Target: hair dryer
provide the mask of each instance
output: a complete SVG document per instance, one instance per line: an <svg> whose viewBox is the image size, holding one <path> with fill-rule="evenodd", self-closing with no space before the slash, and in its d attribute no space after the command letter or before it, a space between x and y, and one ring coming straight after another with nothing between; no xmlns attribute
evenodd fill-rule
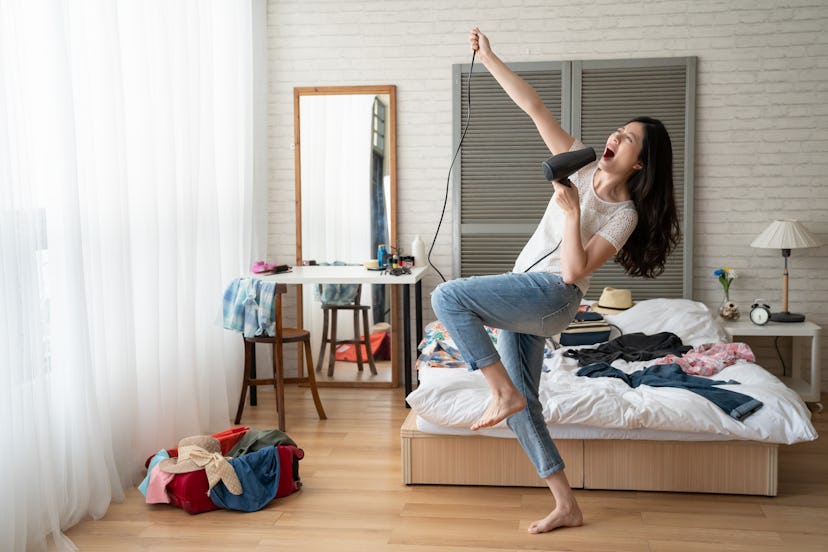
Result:
<svg viewBox="0 0 828 552"><path fill-rule="evenodd" d="M585 148L580 150L565 152L549 158L542 163L545 177L549 181L558 181L562 184L571 187L571 183L567 178L572 174L592 162L596 160L596 151L592 148Z"/></svg>

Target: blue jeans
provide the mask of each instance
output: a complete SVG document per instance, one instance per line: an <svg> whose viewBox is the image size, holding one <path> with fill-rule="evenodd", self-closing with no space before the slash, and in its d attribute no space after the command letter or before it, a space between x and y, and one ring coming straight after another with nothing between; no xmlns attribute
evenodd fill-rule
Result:
<svg viewBox="0 0 828 552"><path fill-rule="evenodd" d="M454 280L439 285L432 294L433 310L452 336L470 369L476 370L501 361L518 390L525 396L527 404L523 410L509 417L506 421L542 478L564 469L564 463L550 435L542 415L543 407L538 399L540 377L542 370L546 337L558 334L569 324L576 314L582 295L577 285L564 283L559 275L543 272L511 273ZM496 349L483 325L500 329Z"/></svg>
<svg viewBox="0 0 828 552"><path fill-rule="evenodd" d="M633 388L643 385L654 387L673 387L686 389L711 401L731 417L738 421L742 421L762 407L764 403L747 395L727 389L723 389L715 386L727 384L739 384L734 380L712 380L705 378L686 374L678 364L653 365L630 374L625 373L613 367L608 362L599 362L583 367L578 371L576 375L595 378L600 377L614 377L620 379Z"/></svg>

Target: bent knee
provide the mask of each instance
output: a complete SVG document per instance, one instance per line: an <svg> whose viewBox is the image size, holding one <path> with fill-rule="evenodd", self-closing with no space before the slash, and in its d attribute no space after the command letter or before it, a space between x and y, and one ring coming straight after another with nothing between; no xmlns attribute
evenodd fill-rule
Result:
<svg viewBox="0 0 828 552"><path fill-rule="evenodd" d="M456 302L456 298L450 288L450 282L445 282L440 284L432 291L431 298L432 309L439 317L441 312L448 304Z"/></svg>

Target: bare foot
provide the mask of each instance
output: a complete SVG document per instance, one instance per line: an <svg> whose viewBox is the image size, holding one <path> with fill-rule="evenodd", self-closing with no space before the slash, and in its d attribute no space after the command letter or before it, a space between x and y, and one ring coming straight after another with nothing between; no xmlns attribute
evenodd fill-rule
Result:
<svg viewBox="0 0 828 552"><path fill-rule="evenodd" d="M528 532L532 534L537 534L551 531L560 527L575 527L583 525L583 515L576 503L568 507L559 506L543 519L535 521L529 524Z"/></svg>
<svg viewBox="0 0 828 552"><path fill-rule="evenodd" d="M522 394L515 390L515 393L505 396L493 396L486 410L483 414L470 428L474 431L483 428L493 426L512 415L522 410L526 405L526 401Z"/></svg>

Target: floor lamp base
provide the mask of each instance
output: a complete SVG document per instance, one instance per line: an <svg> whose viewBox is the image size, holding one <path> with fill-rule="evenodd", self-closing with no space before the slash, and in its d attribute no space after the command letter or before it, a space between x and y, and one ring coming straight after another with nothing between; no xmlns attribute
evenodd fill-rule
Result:
<svg viewBox="0 0 828 552"><path fill-rule="evenodd" d="M772 313L770 319L770 320L775 322L792 323L802 322L805 321L805 315L801 314L786 312L779 312L777 313Z"/></svg>

